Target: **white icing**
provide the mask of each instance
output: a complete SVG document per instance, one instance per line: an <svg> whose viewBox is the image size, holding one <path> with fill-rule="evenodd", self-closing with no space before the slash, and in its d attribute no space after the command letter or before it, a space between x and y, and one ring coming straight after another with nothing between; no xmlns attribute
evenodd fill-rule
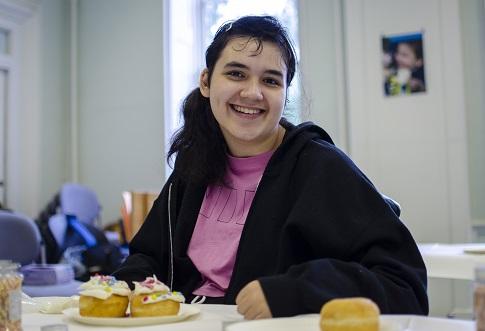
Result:
<svg viewBox="0 0 485 331"><path fill-rule="evenodd" d="M148 295L147 295L142 298L142 303L145 304L149 304L163 301L168 300L176 301L181 303L185 302L185 298L184 297L181 293L177 292L168 292L166 293L155 293Z"/></svg>
<svg viewBox="0 0 485 331"><path fill-rule="evenodd" d="M135 285L134 294L137 295L144 294L148 294L158 292L166 293L170 292L170 289L163 283L158 280L155 275L152 277L147 277L146 281L140 282L133 282Z"/></svg>
<svg viewBox="0 0 485 331"><path fill-rule="evenodd" d="M79 292L80 295L85 296L94 297L99 299L104 300L108 299L112 294L112 292L108 292L103 290L84 290Z"/></svg>
<svg viewBox="0 0 485 331"><path fill-rule="evenodd" d="M104 300L108 298L113 294L123 296L129 296L131 292L126 282L117 280L113 277L109 276L93 276L88 282L81 284L80 289L80 295L87 296L95 297Z"/></svg>

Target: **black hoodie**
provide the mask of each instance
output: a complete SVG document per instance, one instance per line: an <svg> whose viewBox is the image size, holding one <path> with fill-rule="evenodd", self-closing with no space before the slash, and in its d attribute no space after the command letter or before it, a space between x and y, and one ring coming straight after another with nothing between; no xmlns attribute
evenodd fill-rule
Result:
<svg viewBox="0 0 485 331"><path fill-rule="evenodd" d="M259 280L273 316L278 317L309 313L318 313L324 303L333 298L361 296L374 300L385 314L427 314L426 269L417 247L410 233L370 181L343 152L336 148L325 131L309 122L297 126L285 123L286 133L282 143L274 153L264 172L248 214L242 233L230 282L223 303L234 304L238 292L251 280ZM190 300L193 291L201 285L201 275L186 254L204 195L206 187L189 183L178 177L176 169L165 185L143 225L130 244L130 256L113 275L128 282L139 281L154 274L175 290L180 291Z"/></svg>

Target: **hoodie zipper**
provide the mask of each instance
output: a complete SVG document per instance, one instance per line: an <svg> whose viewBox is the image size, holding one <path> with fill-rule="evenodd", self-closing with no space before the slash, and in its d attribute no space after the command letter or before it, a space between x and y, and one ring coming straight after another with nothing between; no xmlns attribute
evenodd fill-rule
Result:
<svg viewBox="0 0 485 331"><path fill-rule="evenodd" d="M172 292L173 288L174 271L173 260L174 255L173 250L173 238L172 234L171 205L171 196L172 186L173 182L169 184L168 197L168 210L169 242L169 279L170 289Z"/></svg>

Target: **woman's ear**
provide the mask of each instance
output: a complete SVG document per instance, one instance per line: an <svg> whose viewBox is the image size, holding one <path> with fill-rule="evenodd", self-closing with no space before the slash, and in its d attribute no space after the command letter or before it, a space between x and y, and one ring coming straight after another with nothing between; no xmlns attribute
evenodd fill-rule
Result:
<svg viewBox="0 0 485 331"><path fill-rule="evenodd" d="M203 96L208 98L210 95L209 90L210 92L209 83L209 73L207 68L201 72L199 80L199 87L200 91Z"/></svg>

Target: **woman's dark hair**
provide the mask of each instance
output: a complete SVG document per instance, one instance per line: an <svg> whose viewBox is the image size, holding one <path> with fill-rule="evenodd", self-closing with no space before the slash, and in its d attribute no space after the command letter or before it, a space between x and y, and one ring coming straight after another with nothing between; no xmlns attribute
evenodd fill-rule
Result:
<svg viewBox="0 0 485 331"><path fill-rule="evenodd" d="M177 158L175 170L188 181L204 184L224 183L227 164L227 146L219 126L212 112L209 99L202 95L199 88L195 88L184 100L182 106L182 113L185 125L174 134L166 160L170 164L171 157L176 154ZM208 73L208 83L210 84L213 71L217 61L228 42L235 38L242 37L248 37L248 41L256 41L258 45L257 52L262 52L263 42L270 42L275 44L280 50L287 68L286 81L288 87L293 79L296 68L296 57L293 45L285 29L276 18L269 16L246 16L233 21L227 22L220 27L205 54L206 66Z"/></svg>

